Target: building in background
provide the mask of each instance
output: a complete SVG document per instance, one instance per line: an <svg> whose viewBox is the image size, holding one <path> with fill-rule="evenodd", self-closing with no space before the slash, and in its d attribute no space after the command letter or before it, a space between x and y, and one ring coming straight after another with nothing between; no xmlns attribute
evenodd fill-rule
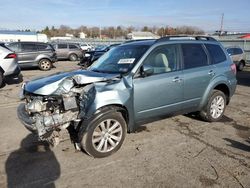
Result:
<svg viewBox="0 0 250 188"><path fill-rule="evenodd" d="M11 42L24 41L41 42L48 42L48 38L46 34L42 34L34 32L16 31L6 31L2 30L4 31L0 31L0 41L3 42Z"/></svg>
<svg viewBox="0 0 250 188"><path fill-rule="evenodd" d="M133 40L148 39L158 39L159 37L158 35L154 34L151 32L132 32L128 34L127 37L128 39Z"/></svg>
<svg viewBox="0 0 250 188"><path fill-rule="evenodd" d="M84 39L86 38L86 34L84 32L80 32L79 34L79 38Z"/></svg>

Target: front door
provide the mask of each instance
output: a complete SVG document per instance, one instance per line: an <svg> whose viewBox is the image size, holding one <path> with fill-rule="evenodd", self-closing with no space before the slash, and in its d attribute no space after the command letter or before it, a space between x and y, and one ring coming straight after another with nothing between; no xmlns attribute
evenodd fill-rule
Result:
<svg viewBox="0 0 250 188"><path fill-rule="evenodd" d="M61 59L65 59L68 58L68 45L66 44L57 44L56 50L57 58Z"/></svg>
<svg viewBox="0 0 250 188"><path fill-rule="evenodd" d="M141 77L134 78L133 82L134 86L134 102L135 116L136 120L140 120L146 118L155 117L157 116L175 112L180 110L183 97L183 83L182 72L180 69L179 64L180 60L179 55L179 49L178 45L164 45L157 47L148 55L144 61L142 66L151 66L155 72L151 76Z"/></svg>

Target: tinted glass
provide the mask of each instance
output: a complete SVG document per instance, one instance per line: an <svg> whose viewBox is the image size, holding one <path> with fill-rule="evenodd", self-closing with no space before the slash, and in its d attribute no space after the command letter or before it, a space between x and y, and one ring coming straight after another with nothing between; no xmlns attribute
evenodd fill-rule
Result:
<svg viewBox="0 0 250 188"><path fill-rule="evenodd" d="M206 47L209 52L211 58L214 65L215 64L220 63L226 60L226 57L223 51L219 45L209 44L205 44Z"/></svg>
<svg viewBox="0 0 250 188"><path fill-rule="evenodd" d="M90 70L99 72L114 73L126 73L132 69L137 62L146 51L149 47L148 45L129 45L127 46L122 46L114 48L107 52L98 59L90 68Z"/></svg>
<svg viewBox="0 0 250 188"><path fill-rule="evenodd" d="M51 46L46 44L37 44L37 49L42 51L43 50L47 51L52 50Z"/></svg>
<svg viewBox="0 0 250 188"><path fill-rule="evenodd" d="M227 52L229 55L234 55L234 51L233 48L229 48L228 47Z"/></svg>
<svg viewBox="0 0 250 188"><path fill-rule="evenodd" d="M37 48L35 44L29 43L22 43L21 46L23 52L30 52L37 51Z"/></svg>
<svg viewBox="0 0 250 188"><path fill-rule="evenodd" d="M238 48L235 48L234 50L234 54L237 55L242 54L243 53L242 49Z"/></svg>
<svg viewBox="0 0 250 188"><path fill-rule="evenodd" d="M19 52L20 51L19 44L20 43L12 43L5 45L10 49L15 52Z"/></svg>
<svg viewBox="0 0 250 188"><path fill-rule="evenodd" d="M177 45L164 45L156 48L151 52L145 60L143 64L152 66L154 70L154 74L166 73L167 72L175 71L177 70L178 62L178 50Z"/></svg>
<svg viewBox="0 0 250 188"><path fill-rule="evenodd" d="M67 49L67 44L58 44L58 49Z"/></svg>
<svg viewBox="0 0 250 188"><path fill-rule="evenodd" d="M70 49L78 49L78 46L76 45L71 45L70 43L69 48Z"/></svg>
<svg viewBox="0 0 250 188"><path fill-rule="evenodd" d="M198 44L182 44L183 57L184 63L184 69L187 69L199 67L208 65L207 56L205 52L202 47L202 45Z"/></svg>

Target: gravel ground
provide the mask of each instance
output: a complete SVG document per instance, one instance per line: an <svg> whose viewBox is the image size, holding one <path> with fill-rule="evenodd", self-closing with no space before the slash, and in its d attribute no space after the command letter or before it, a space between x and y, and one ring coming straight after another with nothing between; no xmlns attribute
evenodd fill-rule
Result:
<svg viewBox="0 0 250 188"><path fill-rule="evenodd" d="M63 134L64 140L56 148L51 148L44 143L39 143L34 136L27 131L17 119L16 108L19 103L18 94L22 79L10 81L0 90L0 161L0 187L124 187L246 187L250 187L250 80L250 68L246 68L243 72L238 73L239 84L230 104L227 108L224 117L220 122L212 123L204 122L196 118L188 116L180 116L168 117L141 126L136 133L128 134L122 147L118 152L109 157L101 159L95 159L82 152L76 152L67 135ZM35 77L60 71L73 70L79 68L76 62L62 61L55 64L56 68L48 72L43 72L35 69L22 71L24 81Z"/></svg>

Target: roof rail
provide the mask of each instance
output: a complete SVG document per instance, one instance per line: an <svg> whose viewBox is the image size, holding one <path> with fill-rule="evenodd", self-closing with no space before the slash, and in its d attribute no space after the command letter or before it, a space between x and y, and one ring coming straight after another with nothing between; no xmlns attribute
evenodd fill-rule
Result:
<svg viewBox="0 0 250 188"><path fill-rule="evenodd" d="M171 40L179 40L182 38L185 38L185 40L201 40L214 41L218 41L212 37L208 36L190 35L171 35L169 36L163 37L156 40L156 42L160 42L169 40L173 39ZM176 38L180 38L180 39L176 39Z"/></svg>
<svg viewBox="0 0 250 188"><path fill-rule="evenodd" d="M156 39L135 39L136 40L131 39L133 40L128 40L123 43L127 43L134 42L147 41L151 41L152 40L152 41Z"/></svg>

